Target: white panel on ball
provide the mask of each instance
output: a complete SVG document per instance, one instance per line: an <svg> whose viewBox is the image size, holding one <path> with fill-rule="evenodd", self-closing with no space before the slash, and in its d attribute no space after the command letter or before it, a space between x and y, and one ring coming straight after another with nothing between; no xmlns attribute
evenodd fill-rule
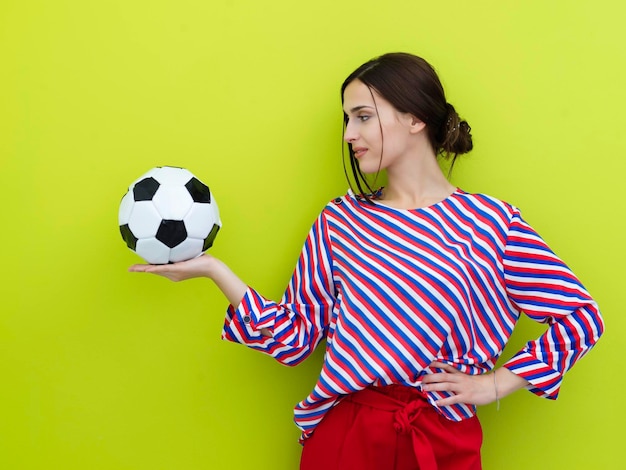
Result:
<svg viewBox="0 0 626 470"><path fill-rule="evenodd" d="M132 191L128 191L122 199L120 205L118 216L119 225L123 225L128 224L133 207L135 203Z"/></svg>
<svg viewBox="0 0 626 470"><path fill-rule="evenodd" d="M135 252L150 264L167 264L170 260L170 248L165 245L155 238L142 238L137 241Z"/></svg>
<svg viewBox="0 0 626 470"><path fill-rule="evenodd" d="M203 244L203 240L194 238L187 238L181 243L175 247L170 250L170 261L175 262L191 259L198 256L202 253Z"/></svg>
<svg viewBox="0 0 626 470"><path fill-rule="evenodd" d="M185 186L167 186L161 185L153 197L152 202L163 219L170 220L182 220L189 211L193 203L191 196Z"/></svg>
<svg viewBox="0 0 626 470"><path fill-rule="evenodd" d="M194 177L192 173L185 169L173 167L161 167L159 171L152 176L160 183L165 185L178 186L183 186L190 180Z"/></svg>
<svg viewBox="0 0 626 470"><path fill-rule="evenodd" d="M155 236L162 219L151 201L138 201L134 204L129 221L129 227L133 233L138 239Z"/></svg>
<svg viewBox="0 0 626 470"><path fill-rule="evenodd" d="M215 213L213 207L214 201L210 204L200 204L194 203L189 212L184 219L186 229L189 237L204 239L207 237L213 227L214 222L219 224L219 220L215 217Z"/></svg>

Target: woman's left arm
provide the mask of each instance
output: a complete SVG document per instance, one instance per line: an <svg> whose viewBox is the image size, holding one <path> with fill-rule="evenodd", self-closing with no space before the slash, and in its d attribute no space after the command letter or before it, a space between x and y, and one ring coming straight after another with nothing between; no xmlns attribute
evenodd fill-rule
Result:
<svg viewBox="0 0 626 470"><path fill-rule="evenodd" d="M542 239L522 218L517 209L513 209L503 256L504 279L508 296L514 307L536 321L549 325L545 333L538 339L531 341L493 374L469 375L461 372L449 364L433 363L432 368L440 368L442 372L426 375L422 382L426 391L448 391L456 395L437 401L442 405L461 403L478 405L490 403L521 388L526 388L539 396L556 399L565 373L596 344L604 329L604 322L596 303L569 268L552 251Z"/></svg>
<svg viewBox="0 0 626 470"><path fill-rule="evenodd" d="M532 227L523 220L516 208L510 221L506 247L503 256L504 276L508 297L515 307L537 322L547 324L549 328L537 339L529 342L503 366L511 372L527 380L529 390L539 396L552 399L557 398L564 375L579 360L588 353L597 342L604 331L604 321L594 300L571 270L548 246Z"/></svg>

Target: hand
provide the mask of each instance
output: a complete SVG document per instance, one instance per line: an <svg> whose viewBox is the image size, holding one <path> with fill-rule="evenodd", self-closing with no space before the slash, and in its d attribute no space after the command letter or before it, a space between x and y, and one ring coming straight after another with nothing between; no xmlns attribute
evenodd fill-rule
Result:
<svg viewBox="0 0 626 470"><path fill-rule="evenodd" d="M436 405L445 406L460 403L475 405L484 405L496 401L496 390L492 374L470 375L462 372L450 365L436 361L430 364L430 367L442 369L445 372L426 374L422 380L422 389L425 391L444 391L453 393L453 396L438 400Z"/></svg>
<svg viewBox="0 0 626 470"><path fill-rule="evenodd" d="M165 277L175 282L198 277L206 277L212 279L233 306L239 305L247 289L247 285L240 279L222 262L218 259L208 254L204 254L196 258L182 262L164 265L154 265L138 264L134 265L129 268L129 272L143 272L150 273Z"/></svg>
<svg viewBox="0 0 626 470"><path fill-rule="evenodd" d="M191 260L170 264L159 265L141 264L135 264L129 268L129 272L142 272L155 274L166 278L172 281L176 282L193 278L202 277L211 277L211 266L216 263L218 259L206 254L204 254Z"/></svg>

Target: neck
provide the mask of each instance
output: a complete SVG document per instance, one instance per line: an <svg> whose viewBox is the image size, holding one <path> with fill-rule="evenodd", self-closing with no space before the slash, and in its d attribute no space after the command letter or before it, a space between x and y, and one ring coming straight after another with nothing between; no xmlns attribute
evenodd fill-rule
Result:
<svg viewBox="0 0 626 470"><path fill-rule="evenodd" d="M383 198L386 204L399 208L407 209L425 207L436 203L446 198L456 189L445 177L438 164L433 151L429 149L418 156L405 159L392 167L387 168L387 185L384 192Z"/></svg>

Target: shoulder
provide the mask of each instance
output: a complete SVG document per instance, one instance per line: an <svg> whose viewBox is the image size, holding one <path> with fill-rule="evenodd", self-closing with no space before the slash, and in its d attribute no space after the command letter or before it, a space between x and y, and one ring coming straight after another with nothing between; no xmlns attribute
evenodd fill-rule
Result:
<svg viewBox="0 0 626 470"><path fill-rule="evenodd" d="M354 196L349 190L346 194L334 197L328 201L326 203L323 207L318 216L315 223L319 224L320 222L325 225L326 225L329 219L333 219L342 214L348 212L346 206L354 204L355 198Z"/></svg>
<svg viewBox="0 0 626 470"><path fill-rule="evenodd" d="M458 190L457 195L460 202L465 205L468 211L476 212L487 211L495 211L500 213L508 219L512 218L517 213L519 213L519 209L512 204L496 197L482 193L472 193L462 190Z"/></svg>
<svg viewBox="0 0 626 470"><path fill-rule="evenodd" d="M376 212L370 210L372 203L368 203L365 199L353 193L352 190L348 190L345 194L334 197L328 202L322 211L321 217L330 223L335 222L345 225L350 225L357 223L373 224Z"/></svg>
<svg viewBox="0 0 626 470"><path fill-rule="evenodd" d="M347 205L345 204L351 205L356 202L356 197L352 191L348 190L345 194L332 198L326 205L324 209L324 213L328 210L335 211L343 206Z"/></svg>
<svg viewBox="0 0 626 470"><path fill-rule="evenodd" d="M471 193L461 190L459 190L455 199L456 210L460 210L465 215L480 224L485 223L492 226L497 227L504 232L508 232L513 224L522 219L519 209L514 205L508 202L493 196L482 193Z"/></svg>

